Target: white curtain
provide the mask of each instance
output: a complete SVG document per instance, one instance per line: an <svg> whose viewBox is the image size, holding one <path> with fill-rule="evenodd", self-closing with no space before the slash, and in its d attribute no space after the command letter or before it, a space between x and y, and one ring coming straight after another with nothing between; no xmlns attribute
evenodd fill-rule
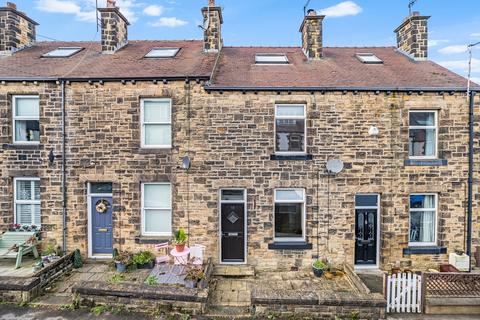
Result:
<svg viewBox="0 0 480 320"><path fill-rule="evenodd" d="M27 126L27 122L25 121L15 121L15 141L27 141L27 132L26 128Z"/></svg>
<svg viewBox="0 0 480 320"><path fill-rule="evenodd" d="M433 129L426 129L425 144L425 156L433 156L435 153L435 130Z"/></svg>
<svg viewBox="0 0 480 320"><path fill-rule="evenodd" d="M435 229L435 211L423 211L421 218L421 223L420 242L434 242L435 236L434 237ZM431 195L425 195L424 200L423 207L426 209L435 208L435 196Z"/></svg>

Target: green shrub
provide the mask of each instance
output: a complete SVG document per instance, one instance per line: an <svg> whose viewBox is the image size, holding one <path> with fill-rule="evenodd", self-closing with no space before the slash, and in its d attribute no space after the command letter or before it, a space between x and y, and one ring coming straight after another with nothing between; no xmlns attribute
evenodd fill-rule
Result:
<svg viewBox="0 0 480 320"><path fill-rule="evenodd" d="M317 269L324 269L326 268L326 264L323 261L319 260L315 260L314 264L313 262L313 267Z"/></svg>
<svg viewBox="0 0 480 320"><path fill-rule="evenodd" d="M155 255L150 251L143 251L138 253L133 256L133 263L136 264L141 265L146 264L155 260Z"/></svg>

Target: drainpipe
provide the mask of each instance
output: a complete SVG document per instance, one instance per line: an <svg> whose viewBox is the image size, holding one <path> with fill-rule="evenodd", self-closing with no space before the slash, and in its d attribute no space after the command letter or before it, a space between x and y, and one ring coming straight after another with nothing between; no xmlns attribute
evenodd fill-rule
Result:
<svg viewBox="0 0 480 320"><path fill-rule="evenodd" d="M62 215L63 219L62 232L62 249L66 254L67 248L67 239L66 235L67 229L67 208L66 177L66 132L65 128L66 126L65 122L66 118L65 104L65 81L61 80L61 110L62 144L62 160L61 173L62 177L61 181L62 189Z"/></svg>
<svg viewBox="0 0 480 320"><path fill-rule="evenodd" d="M469 95L469 156L468 179L468 196L467 203L468 201L467 218L467 237L466 252L469 257L470 262L469 265L469 271L471 271L471 261L472 233L472 213L473 191L473 177L474 155L474 103L475 91L471 91Z"/></svg>

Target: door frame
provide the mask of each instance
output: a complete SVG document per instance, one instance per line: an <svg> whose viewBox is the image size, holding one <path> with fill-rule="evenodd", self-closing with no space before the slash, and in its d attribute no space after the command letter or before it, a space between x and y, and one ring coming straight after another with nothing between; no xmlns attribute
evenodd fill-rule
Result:
<svg viewBox="0 0 480 320"><path fill-rule="evenodd" d="M92 204L91 206L92 197L112 197L112 205L113 203L113 197L112 193L91 193L91 184L96 182L87 182L87 209L88 213L87 215L88 225L87 229L88 237L88 258L95 259L111 259L112 255L108 255L103 254L95 255L93 254L92 241ZM112 211L112 223L113 221L113 209ZM112 239L113 237L113 226L112 228Z"/></svg>
<svg viewBox="0 0 480 320"><path fill-rule="evenodd" d="M248 236L247 227L247 188L220 188L218 192L219 199L218 204L218 209L219 215L218 213L219 223L218 231L219 239L219 264L230 265L243 265L247 264L247 234ZM222 203L240 203L244 204L244 262L226 262L222 261ZM234 201L222 200L221 195L222 197L222 190L242 190L244 195L243 201L234 200Z"/></svg>
<svg viewBox="0 0 480 320"><path fill-rule="evenodd" d="M354 226L355 230L357 226L357 220L356 222L357 217L356 212L357 209L377 209L377 215L376 220L377 224L376 233L376 264L367 265L361 264L355 264L355 249L354 251L354 269L379 269L380 263L379 258L380 260L380 234L381 230L380 226L381 218L380 220L381 208L381 195L378 193L358 193L354 195L354 215L355 221ZM377 195L377 206L355 206L355 196L359 195ZM354 233L356 235L356 229ZM355 248L355 243L353 247ZM356 236L355 241L356 243Z"/></svg>

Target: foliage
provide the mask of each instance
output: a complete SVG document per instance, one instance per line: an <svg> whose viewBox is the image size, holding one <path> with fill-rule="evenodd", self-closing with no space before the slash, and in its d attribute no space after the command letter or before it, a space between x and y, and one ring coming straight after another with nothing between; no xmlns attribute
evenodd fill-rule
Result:
<svg viewBox="0 0 480 320"><path fill-rule="evenodd" d="M318 269L322 269L322 270L326 268L327 267L326 263L322 261L317 259L317 260L314 261L313 266L314 268Z"/></svg>
<svg viewBox="0 0 480 320"><path fill-rule="evenodd" d="M155 260L155 255L150 251L142 251L138 253L137 253L134 255L132 260L134 264L141 265L146 264Z"/></svg>
<svg viewBox="0 0 480 320"><path fill-rule="evenodd" d="M115 262L124 264L128 266L129 265L132 263L132 254L126 251L122 251L124 252L119 252L117 256L115 258Z"/></svg>
<svg viewBox="0 0 480 320"><path fill-rule="evenodd" d="M183 245L187 243L188 237L184 229L182 229L182 228L175 232L173 242L177 245Z"/></svg>
<svg viewBox="0 0 480 320"><path fill-rule="evenodd" d="M73 258L73 265L75 269L81 268L83 265L82 257L79 249L77 249L74 251Z"/></svg>
<svg viewBox="0 0 480 320"><path fill-rule="evenodd" d="M180 316L180 320L190 320L191 318L192 317L188 314L181 314Z"/></svg>
<svg viewBox="0 0 480 320"><path fill-rule="evenodd" d="M41 227L34 225L27 225L15 224L11 224L9 227L9 231L13 231L30 232L37 232L37 233L41 231Z"/></svg>
<svg viewBox="0 0 480 320"><path fill-rule="evenodd" d="M99 316L103 314L103 313L110 312L113 310L113 307L108 305L98 305L92 308L91 308L90 312L96 316Z"/></svg>
<svg viewBox="0 0 480 320"><path fill-rule="evenodd" d="M107 283L112 284L120 283L121 282L125 280L125 276L122 274L114 274L112 277L107 280Z"/></svg>
<svg viewBox="0 0 480 320"><path fill-rule="evenodd" d="M151 275L147 277L145 281L146 284L152 286L152 285L156 285L157 283L157 278L155 276Z"/></svg>
<svg viewBox="0 0 480 320"><path fill-rule="evenodd" d="M192 267L189 267L186 273L185 279L190 280L192 280L196 282L201 280L205 277L204 272L202 267L190 266Z"/></svg>

